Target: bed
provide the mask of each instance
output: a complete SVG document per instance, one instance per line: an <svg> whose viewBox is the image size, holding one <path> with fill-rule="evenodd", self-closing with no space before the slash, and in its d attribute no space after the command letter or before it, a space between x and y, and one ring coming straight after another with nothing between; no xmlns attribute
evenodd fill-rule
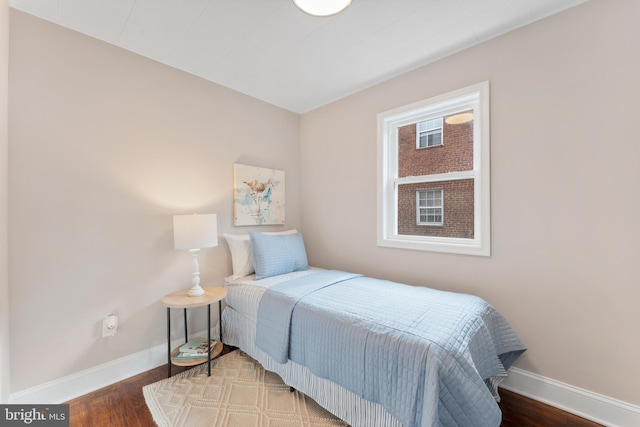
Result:
<svg viewBox="0 0 640 427"><path fill-rule="evenodd" d="M224 343L237 347L280 376L285 383L309 396L322 406L352 426L497 426L501 423L497 386L509 367L526 349L503 317L490 305L478 297L385 281L348 272L309 267L301 234L293 230L279 234L253 233L244 236L225 235L231 252L234 274L226 279L227 297L222 319Z"/></svg>

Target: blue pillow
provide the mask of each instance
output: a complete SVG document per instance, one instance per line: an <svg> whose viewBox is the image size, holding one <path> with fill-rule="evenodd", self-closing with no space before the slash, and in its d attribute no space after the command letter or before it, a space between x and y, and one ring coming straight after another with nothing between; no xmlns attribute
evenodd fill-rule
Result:
<svg viewBox="0 0 640 427"><path fill-rule="evenodd" d="M256 274L256 280L277 275L298 271L305 270L309 268L304 242L300 233L275 235L268 235L260 233L250 232L249 234L252 246L254 267Z"/></svg>

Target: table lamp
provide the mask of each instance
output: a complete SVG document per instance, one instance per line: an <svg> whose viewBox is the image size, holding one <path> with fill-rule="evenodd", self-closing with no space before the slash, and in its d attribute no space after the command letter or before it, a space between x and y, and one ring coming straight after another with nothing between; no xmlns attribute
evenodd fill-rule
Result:
<svg viewBox="0 0 640 427"><path fill-rule="evenodd" d="M200 250L206 248L218 246L217 225L217 218L216 214L193 214L191 215L173 215L174 245L175 249L182 250L188 250L192 257L192 263L193 269L191 282L192 286L188 292L188 296L194 297L204 295L204 290L200 285L200 275L198 259Z"/></svg>

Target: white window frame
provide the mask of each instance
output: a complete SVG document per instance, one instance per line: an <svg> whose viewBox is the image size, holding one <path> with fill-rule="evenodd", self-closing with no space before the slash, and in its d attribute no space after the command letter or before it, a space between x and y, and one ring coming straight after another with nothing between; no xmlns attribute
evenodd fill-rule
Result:
<svg viewBox="0 0 640 427"><path fill-rule="evenodd" d="M430 188L426 189L416 190L416 224L422 226L442 226L444 221L444 190L440 188ZM426 193L426 199L428 202L428 193L430 192L434 193L439 192L440 205L428 206L430 205L422 206L420 204L420 193ZM427 212L431 209L439 209L440 221L428 221L429 213ZM421 221L421 210L426 210L427 221Z"/></svg>
<svg viewBox="0 0 640 427"><path fill-rule="evenodd" d="M489 81L481 83L378 114L378 219L377 246L387 247L485 256L490 256L490 105L489 101L490 89ZM398 178L398 129L403 126L436 117L443 117L473 109L473 169L468 171ZM398 187L404 184L429 183L450 181L462 179L474 179L474 237L470 239L446 237L403 235L398 234Z"/></svg>
<svg viewBox="0 0 640 427"><path fill-rule="evenodd" d="M444 145L443 130L443 117L427 120L423 120L416 123L416 149L424 149L432 147L436 147ZM435 120L439 120L439 126L431 128L427 127L425 130L421 131L419 129L419 124L425 122ZM429 135L433 134L438 133L440 134L440 143L429 145ZM422 134L426 134L426 145L421 147L420 143L420 137Z"/></svg>

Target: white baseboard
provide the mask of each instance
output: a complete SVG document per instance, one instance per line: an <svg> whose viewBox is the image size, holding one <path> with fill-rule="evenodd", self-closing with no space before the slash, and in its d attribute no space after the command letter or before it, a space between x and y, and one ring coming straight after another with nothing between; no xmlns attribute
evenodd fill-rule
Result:
<svg viewBox="0 0 640 427"><path fill-rule="evenodd" d="M635 427L640 426L640 407L596 393L517 368L513 366L509 371L509 376L499 386L503 388L533 399L550 405L581 417L609 427Z"/></svg>
<svg viewBox="0 0 640 427"><path fill-rule="evenodd" d="M9 399L9 404L55 404L62 403L139 374L167 363L168 356L166 343L91 368L43 384L10 394ZM184 342L180 337L172 341L171 349L175 348ZM206 336L206 330L192 333L193 336ZM211 333L213 338L219 336L217 326Z"/></svg>
<svg viewBox="0 0 640 427"><path fill-rule="evenodd" d="M62 403L149 370L167 363L167 345L160 345L147 350L141 351L71 375L54 380L43 384L10 394L8 403L15 404L55 404Z"/></svg>
<svg viewBox="0 0 640 427"><path fill-rule="evenodd" d="M513 367L509 371L509 376L499 386L503 388L609 427L633 427L640 426L640 407ZM167 362L167 345L160 345L50 382L11 394L8 403L19 404L51 404L62 403L162 365ZM180 344L178 340L172 344L172 348Z"/></svg>

